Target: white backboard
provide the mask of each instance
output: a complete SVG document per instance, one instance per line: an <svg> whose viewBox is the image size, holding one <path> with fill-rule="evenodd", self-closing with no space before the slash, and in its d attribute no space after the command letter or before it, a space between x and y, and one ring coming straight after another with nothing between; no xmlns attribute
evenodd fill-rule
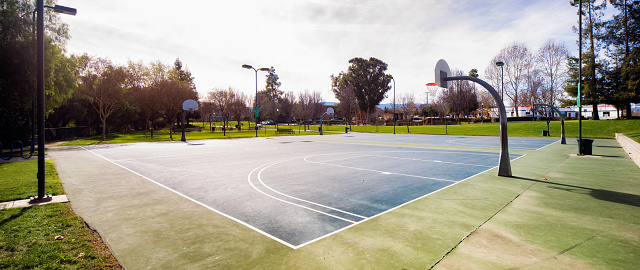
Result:
<svg viewBox="0 0 640 270"><path fill-rule="evenodd" d="M186 111L193 111L198 110L198 103L194 100L188 99L190 100L185 100L182 105L182 109Z"/></svg>
<svg viewBox="0 0 640 270"><path fill-rule="evenodd" d="M435 69L435 81L437 85L443 88L447 88L451 87L452 83L451 81L443 82L442 83L441 78L446 77L450 77L451 75L451 71L446 61L442 59L440 59L437 63Z"/></svg>

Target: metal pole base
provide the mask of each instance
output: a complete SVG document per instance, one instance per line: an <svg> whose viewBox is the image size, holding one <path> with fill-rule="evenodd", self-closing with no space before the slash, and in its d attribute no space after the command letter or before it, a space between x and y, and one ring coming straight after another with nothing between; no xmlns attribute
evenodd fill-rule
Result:
<svg viewBox="0 0 640 270"><path fill-rule="evenodd" d="M54 198L50 195L48 194L41 197L35 196L30 198L30 199L29 203L32 204L37 203L48 202L52 200Z"/></svg>

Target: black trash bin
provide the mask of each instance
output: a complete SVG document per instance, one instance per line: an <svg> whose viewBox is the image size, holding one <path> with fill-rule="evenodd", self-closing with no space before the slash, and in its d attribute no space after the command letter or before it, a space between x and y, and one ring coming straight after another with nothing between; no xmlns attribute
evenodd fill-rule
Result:
<svg viewBox="0 0 640 270"><path fill-rule="evenodd" d="M582 149L582 154L587 155L592 155L592 145L594 140L592 139L582 139L581 147Z"/></svg>
<svg viewBox="0 0 640 270"><path fill-rule="evenodd" d="M542 136L549 136L549 132L546 130L542 130Z"/></svg>

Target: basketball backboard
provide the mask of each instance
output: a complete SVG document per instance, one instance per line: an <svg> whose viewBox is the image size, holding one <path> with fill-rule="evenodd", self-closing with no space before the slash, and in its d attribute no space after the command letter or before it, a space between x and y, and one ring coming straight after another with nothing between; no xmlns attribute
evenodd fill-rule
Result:
<svg viewBox="0 0 640 270"><path fill-rule="evenodd" d="M185 111L193 111L198 110L198 103L194 100L188 99L190 100L185 100L182 105L182 109Z"/></svg>
<svg viewBox="0 0 640 270"><path fill-rule="evenodd" d="M451 81L442 81L442 79L451 76L451 71L446 61L442 59L440 59L437 63L435 69L435 83L439 86L443 88L447 88L451 87L452 83Z"/></svg>

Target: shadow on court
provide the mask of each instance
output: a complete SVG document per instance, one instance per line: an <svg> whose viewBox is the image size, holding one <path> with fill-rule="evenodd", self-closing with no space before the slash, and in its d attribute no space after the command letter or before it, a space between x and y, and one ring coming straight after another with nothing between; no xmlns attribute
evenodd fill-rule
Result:
<svg viewBox="0 0 640 270"><path fill-rule="evenodd" d="M591 196L596 199L611 202L628 205L631 206L640 207L640 196L638 195L607 190L584 187L539 180L515 176L511 178L527 181L535 182L543 184L547 184L549 188L565 191L580 194L586 194Z"/></svg>

